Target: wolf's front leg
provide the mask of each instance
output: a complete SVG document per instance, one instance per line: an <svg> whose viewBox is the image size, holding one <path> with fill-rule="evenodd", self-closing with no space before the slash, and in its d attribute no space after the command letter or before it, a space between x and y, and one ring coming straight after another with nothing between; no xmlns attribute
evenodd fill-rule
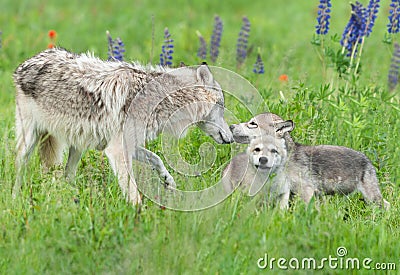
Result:
<svg viewBox="0 0 400 275"><path fill-rule="evenodd" d="M276 205L278 205L281 210L285 210L289 208L290 188L290 184L287 180L285 174L281 171L280 171L277 176L273 179L272 178L271 193L275 195L275 199Z"/></svg>
<svg viewBox="0 0 400 275"><path fill-rule="evenodd" d="M168 171L160 157L154 153L142 147L138 146L137 149L136 154L133 155L133 157L142 162L148 163L149 162L158 173L161 179L164 180L165 184L170 188L176 188L176 184L173 178Z"/></svg>
<svg viewBox="0 0 400 275"><path fill-rule="evenodd" d="M134 177L129 174L128 169L132 169L132 159L129 153L124 154L124 149L120 137L119 137L112 140L104 151L108 158L115 175L118 177L118 182L123 194L128 201L135 205L137 204L141 204L141 197L138 190Z"/></svg>
<svg viewBox="0 0 400 275"><path fill-rule="evenodd" d="M280 209L283 210L287 210L289 207L289 203L290 191L284 193L279 195L277 199L278 204Z"/></svg>

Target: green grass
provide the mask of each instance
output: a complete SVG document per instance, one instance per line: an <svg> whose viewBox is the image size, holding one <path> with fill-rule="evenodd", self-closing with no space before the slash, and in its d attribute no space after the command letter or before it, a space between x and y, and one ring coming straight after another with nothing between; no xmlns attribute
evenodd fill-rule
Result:
<svg viewBox="0 0 400 275"><path fill-rule="evenodd" d="M256 261L267 253L269 258L337 257L336 248L346 246L349 258L371 258L374 262L394 262L400 269L400 213L399 209L400 147L400 107L397 89L391 93L387 91L387 75L392 50L381 42L385 31L389 3L383 3L371 37L367 38L363 54L361 76L347 85L328 67L325 73L317 54L310 43L314 30L317 1L232 1L225 3L214 1L120 1L112 5L107 1L4 1L0 15L3 46L0 50L0 203L0 274L106 273L121 274L252 274L259 272ZM12 74L18 64L48 46L47 31L54 28L58 34L57 44L75 52L90 51L103 58L107 58L106 29L115 37L120 36L126 45L126 59L157 63L164 27L168 27L175 41L174 61L193 65L201 61L196 57L198 42L196 34L198 29L208 40L211 34L214 14L219 14L224 22L221 55L216 64L239 73L255 85L265 100L266 108L297 123L292 136L299 142L307 144L334 144L347 146L364 152L376 167L384 196L392 205L391 211L384 212L363 202L360 195L326 197L307 206L299 200L294 201L289 211L282 212L261 203L262 198L252 199L237 193L217 206L204 211L186 213L163 209L146 199L140 212L125 202L104 156L97 152L88 152L81 161L76 182L68 183L61 177L62 169L57 167L50 173L42 173L37 153L31 158L27 182L21 195L15 200L10 197L15 175L14 108L15 104ZM251 72L256 57L254 51L241 69L235 67L235 45L243 14L247 15L252 25L250 44L260 48L266 67L266 75L256 76ZM229 160L230 146L216 145L217 159L209 171L196 178L174 174L180 187L203 188L218 178L222 166ZM196 129L177 145L184 159L193 164L200 160L199 147L204 142L213 142ZM340 35L350 15L349 3L335 3L332 9L331 33ZM240 120L244 121L253 116L233 99L227 99L227 107ZM346 273L345 269L331 269L326 265L322 272L332 274ZM160 139L148 145L156 152L161 151ZM288 74L289 83L281 83L277 78L282 74ZM152 45L152 15L154 15L154 49ZM307 275L311 271L297 270ZM352 274L366 271L351 270Z"/></svg>

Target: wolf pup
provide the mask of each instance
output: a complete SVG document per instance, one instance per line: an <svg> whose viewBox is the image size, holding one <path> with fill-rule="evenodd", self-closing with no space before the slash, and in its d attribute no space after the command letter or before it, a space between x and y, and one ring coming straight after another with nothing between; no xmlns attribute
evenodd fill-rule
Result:
<svg viewBox="0 0 400 275"><path fill-rule="evenodd" d="M140 203L141 199L134 178L130 177L127 168L132 169L132 159L150 162L167 185L174 187L175 183L159 156L144 148L146 140L154 139L168 123L177 128L169 130L173 133L191 123L195 123L218 143L233 143L232 135L224 119L224 97L221 89L206 64L193 68L188 67L167 71L162 68L149 68L136 64L113 61L103 61L88 54L75 54L59 48L46 50L27 60L18 67L13 75L16 88L16 166L17 174L12 196L17 195L22 184L26 163L35 146L40 143L39 151L43 165L48 167L61 162L63 149L67 147L69 151L65 172L66 177L73 178L76 172L78 163L83 152L88 149L104 150L114 172L118 177L120 187L125 198L134 204Z"/></svg>
<svg viewBox="0 0 400 275"><path fill-rule="evenodd" d="M388 209L390 208L390 203L383 199L381 194L375 169L370 160L362 153L346 147L329 145L308 146L295 143L292 139L289 134L294 128L294 123L290 120L276 123L276 139L284 142L273 142L266 140L262 141L263 146L268 146L272 145L281 147L276 152L285 152L281 157L282 161L278 163L275 169L276 177L272 180L278 185L289 185L291 193L298 194L308 204L313 195L328 194L340 194L347 195L357 190L363 195L367 202L371 202ZM282 198L289 199L289 193ZM287 205L287 201L282 203Z"/></svg>
<svg viewBox="0 0 400 275"><path fill-rule="evenodd" d="M238 124L234 124L230 125L230 129L233 135L234 140L238 143L249 144L252 139L268 135L275 135L276 128L275 127L276 123L285 121L281 117L273 113L266 112L258 115L246 122Z"/></svg>
<svg viewBox="0 0 400 275"><path fill-rule="evenodd" d="M276 171L285 165L282 163L287 157L287 152L284 148L284 141L271 136L265 136L252 139L245 153L242 153L235 156L224 170L223 172L222 181L224 188L227 193L231 193L236 188L240 186L241 190L246 190L250 196L255 195L266 183L268 195L273 201L277 201L281 210L287 207L287 197L290 193L290 187L286 182L269 181L270 174L278 172ZM276 143L283 143L280 145Z"/></svg>

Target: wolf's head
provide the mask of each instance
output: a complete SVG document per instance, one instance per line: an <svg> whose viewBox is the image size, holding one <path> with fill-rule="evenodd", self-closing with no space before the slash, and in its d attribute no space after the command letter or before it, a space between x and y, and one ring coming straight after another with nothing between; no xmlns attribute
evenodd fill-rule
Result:
<svg viewBox="0 0 400 275"><path fill-rule="evenodd" d="M233 124L229 127L233 135L235 142L240 143L248 144L252 139L264 136L270 135L275 136L277 128L276 127L277 123L285 121L279 116L275 114L271 113L263 113L254 117L250 121L238 124Z"/></svg>
<svg viewBox="0 0 400 275"><path fill-rule="evenodd" d="M214 78L212 73L206 64L203 64L197 67L183 67L173 71L169 72L178 78L180 83L180 89L176 94L182 93L181 97L182 103L180 107L182 113L186 113L185 117L188 117L187 114L192 118L192 121L196 121L196 125L220 144L233 142L233 137L228 125L227 124L224 119L224 96L221 88L219 84ZM172 126L179 128L178 123ZM183 125L186 123L180 123Z"/></svg>
<svg viewBox="0 0 400 275"><path fill-rule="evenodd" d="M272 172L283 165L286 160L287 152L284 140L280 138L276 138L271 136L259 137L261 138L252 139L248 148L247 149L247 154L249 157L249 163L257 169L262 172Z"/></svg>

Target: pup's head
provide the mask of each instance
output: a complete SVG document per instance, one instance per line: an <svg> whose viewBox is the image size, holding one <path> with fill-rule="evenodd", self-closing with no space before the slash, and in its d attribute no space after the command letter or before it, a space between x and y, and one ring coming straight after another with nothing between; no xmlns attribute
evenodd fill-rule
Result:
<svg viewBox="0 0 400 275"><path fill-rule="evenodd" d="M249 157L250 165L253 165L258 171L265 172L272 172L282 165L286 160L287 152L284 139L271 136L267 136L260 138L252 139L248 148L247 149L247 153Z"/></svg>
<svg viewBox="0 0 400 275"><path fill-rule="evenodd" d="M240 143L248 144L252 139L268 135L273 136L275 135L277 130L276 125L280 122L284 122L284 120L279 116L275 114L271 113L263 113L254 117L250 121L238 124L234 124L229 127L233 135L235 142Z"/></svg>

